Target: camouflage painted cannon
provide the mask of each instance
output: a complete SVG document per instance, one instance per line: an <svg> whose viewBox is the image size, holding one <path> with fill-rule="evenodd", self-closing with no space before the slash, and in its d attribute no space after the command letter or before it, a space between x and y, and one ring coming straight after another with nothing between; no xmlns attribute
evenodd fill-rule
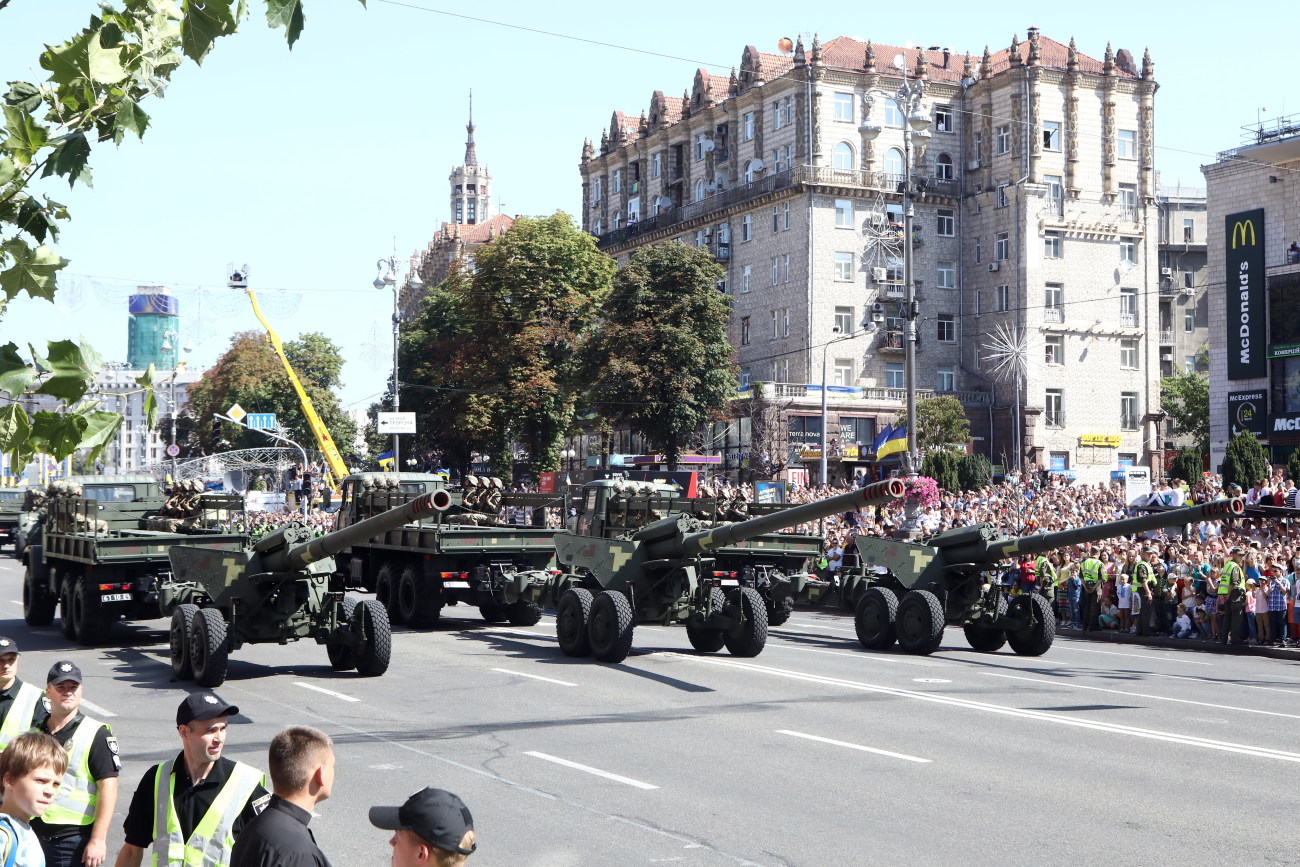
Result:
<svg viewBox="0 0 1300 867"><path fill-rule="evenodd" d="M870 650L885 649L897 642L906 651L925 655L939 648L946 624L962 625L969 644L978 651L998 651L1006 642L1017 655L1039 656L1049 649L1055 637L1055 618L1049 599L1035 593L1010 597L998 579L1002 561L1010 556L1043 554L1057 548L1201 521L1228 518L1242 514L1242 500L1228 499L1062 531L1006 539L989 523L953 528L914 543L888 539L856 537L861 566L841 575L841 594L855 601L855 625L859 641Z"/></svg>
<svg viewBox="0 0 1300 867"><path fill-rule="evenodd" d="M171 666L179 679L193 679L209 689L225 682L229 653L249 643L280 643L309 638L326 645L329 661L336 671L355 669L363 676L381 676L389 666L391 651L390 624L383 605L371 600L356 602L346 597L342 577L336 574L333 556L349 546L450 507L450 496L440 490L316 539L307 525L293 522L237 552L196 545L173 545L169 552L173 576L159 588L163 614L171 616L170 640Z"/></svg>

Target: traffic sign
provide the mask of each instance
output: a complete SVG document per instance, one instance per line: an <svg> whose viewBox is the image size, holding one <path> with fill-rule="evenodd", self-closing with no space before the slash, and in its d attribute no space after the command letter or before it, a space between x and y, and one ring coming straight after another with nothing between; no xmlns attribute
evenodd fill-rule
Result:
<svg viewBox="0 0 1300 867"><path fill-rule="evenodd" d="M251 429L266 430L278 430L278 424L277 417L275 413L248 413L245 423L245 426Z"/></svg>
<svg viewBox="0 0 1300 867"><path fill-rule="evenodd" d="M405 433L412 434L416 432L416 414L412 412L378 412L377 417L377 432L381 434L401 434Z"/></svg>
<svg viewBox="0 0 1300 867"><path fill-rule="evenodd" d="M227 416L236 423L240 423L247 414L245 410L236 402L227 412Z"/></svg>
<svg viewBox="0 0 1300 867"><path fill-rule="evenodd" d="M166 454L170 457L174 458L178 456L180 452L179 446L175 444L169 444L166 449Z"/></svg>

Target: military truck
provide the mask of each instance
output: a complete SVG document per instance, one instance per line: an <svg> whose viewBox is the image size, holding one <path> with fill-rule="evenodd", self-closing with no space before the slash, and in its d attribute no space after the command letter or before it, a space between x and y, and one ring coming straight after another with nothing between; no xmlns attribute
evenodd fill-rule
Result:
<svg viewBox="0 0 1300 867"><path fill-rule="evenodd" d="M347 585L373 591L393 622L423 629L438 621L445 606L463 603L477 607L485 621L532 625L540 619L542 609L532 598L531 589L544 587L551 574L554 530L545 528L545 507L558 504L555 495L505 492L500 480L468 475L456 486L440 475L419 473L357 474L344 479L335 527L340 530L424 495L443 492L449 497L448 509L427 514L419 523L393 528L379 536L350 545L335 558ZM501 523L500 511L517 515L531 507L533 526Z"/></svg>
<svg viewBox="0 0 1300 867"><path fill-rule="evenodd" d="M840 576L842 594L855 601L855 630L862 646L877 651L897 643L906 652L929 655L940 646L946 624L961 625L972 649L993 653L1007 643L1017 655L1036 656L1047 652L1055 638L1055 616L1049 599L1037 593L1014 595L999 580L1005 558L1045 553L1062 547L1190 523L1234 517L1243 513L1243 504L1239 497L1063 531L1006 539L989 523L953 528L915 542L857 536L861 566Z"/></svg>
<svg viewBox="0 0 1300 867"><path fill-rule="evenodd" d="M24 619L31 625L50 625L58 605L63 635L87 645L105 641L113 624L121 620L154 619L164 615L159 606L158 584L170 575L169 547L201 536L209 546L241 550L244 536L223 531L221 523L243 507L239 496L205 493L184 488L165 495L152 475L99 475L52 482L47 493L45 515L27 550L23 592Z"/></svg>
<svg viewBox="0 0 1300 867"><path fill-rule="evenodd" d="M685 624L691 646L703 652L715 652L725 646L732 655L756 657L765 647L769 624L767 607L756 588L732 584L736 579L718 574L716 554L771 532L838 513L888 502L902 495L903 484L893 479L833 497L733 523L718 523L707 527L695 512L698 503L657 489L646 492L643 500L623 497L619 480L596 480L584 486L581 509L555 537L556 563L562 571L550 580L545 599L556 607L558 644L569 657L592 655L602 662L620 663L630 651L635 623Z"/></svg>
<svg viewBox="0 0 1300 867"><path fill-rule="evenodd" d="M220 686L226 678L230 653L246 644L283 643L308 638L325 645L330 665L339 672L354 669L362 676L381 676L389 667L391 655L391 629L384 608L375 601L349 599L332 557L344 548L450 507L450 495L440 490L414 498L394 508L318 538L306 524L295 521L236 551L200 538L193 544L174 544L168 552L173 574L161 582L159 593L161 611L172 618L169 636L171 663L176 677L210 688Z"/></svg>
<svg viewBox="0 0 1300 867"><path fill-rule="evenodd" d="M17 535L19 519L25 494L25 489L19 488L0 488L0 545L11 544L15 545L15 557L18 553L17 544Z"/></svg>
<svg viewBox="0 0 1300 867"><path fill-rule="evenodd" d="M17 515L14 536L13 557L26 563L26 552L33 532L44 515L45 492L43 486L24 488L23 499Z"/></svg>

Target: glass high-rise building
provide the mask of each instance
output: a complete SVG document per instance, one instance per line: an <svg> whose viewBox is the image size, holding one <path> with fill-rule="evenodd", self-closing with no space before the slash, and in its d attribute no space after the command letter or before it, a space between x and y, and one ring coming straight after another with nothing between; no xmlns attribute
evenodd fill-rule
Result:
<svg viewBox="0 0 1300 867"><path fill-rule="evenodd" d="M144 370L152 363L157 370L170 370L176 366L181 347L179 337L172 337L168 351L163 350L167 332L179 335L179 302L167 287L157 286L139 287L129 300L128 365L131 369Z"/></svg>

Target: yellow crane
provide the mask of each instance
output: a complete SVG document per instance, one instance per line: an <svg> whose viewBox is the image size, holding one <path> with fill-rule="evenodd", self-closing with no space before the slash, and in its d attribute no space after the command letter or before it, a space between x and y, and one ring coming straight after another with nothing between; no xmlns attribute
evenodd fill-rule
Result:
<svg viewBox="0 0 1300 867"><path fill-rule="evenodd" d="M339 491L339 482L348 475L348 469L330 434L314 408L312 401L292 367L277 333L262 314L255 295L247 281L247 266L241 271L233 271L228 285L232 288L242 288L249 297L254 313L265 329L276 354L283 365L287 375L298 396L304 415L328 466L322 481L337 495Z"/></svg>

